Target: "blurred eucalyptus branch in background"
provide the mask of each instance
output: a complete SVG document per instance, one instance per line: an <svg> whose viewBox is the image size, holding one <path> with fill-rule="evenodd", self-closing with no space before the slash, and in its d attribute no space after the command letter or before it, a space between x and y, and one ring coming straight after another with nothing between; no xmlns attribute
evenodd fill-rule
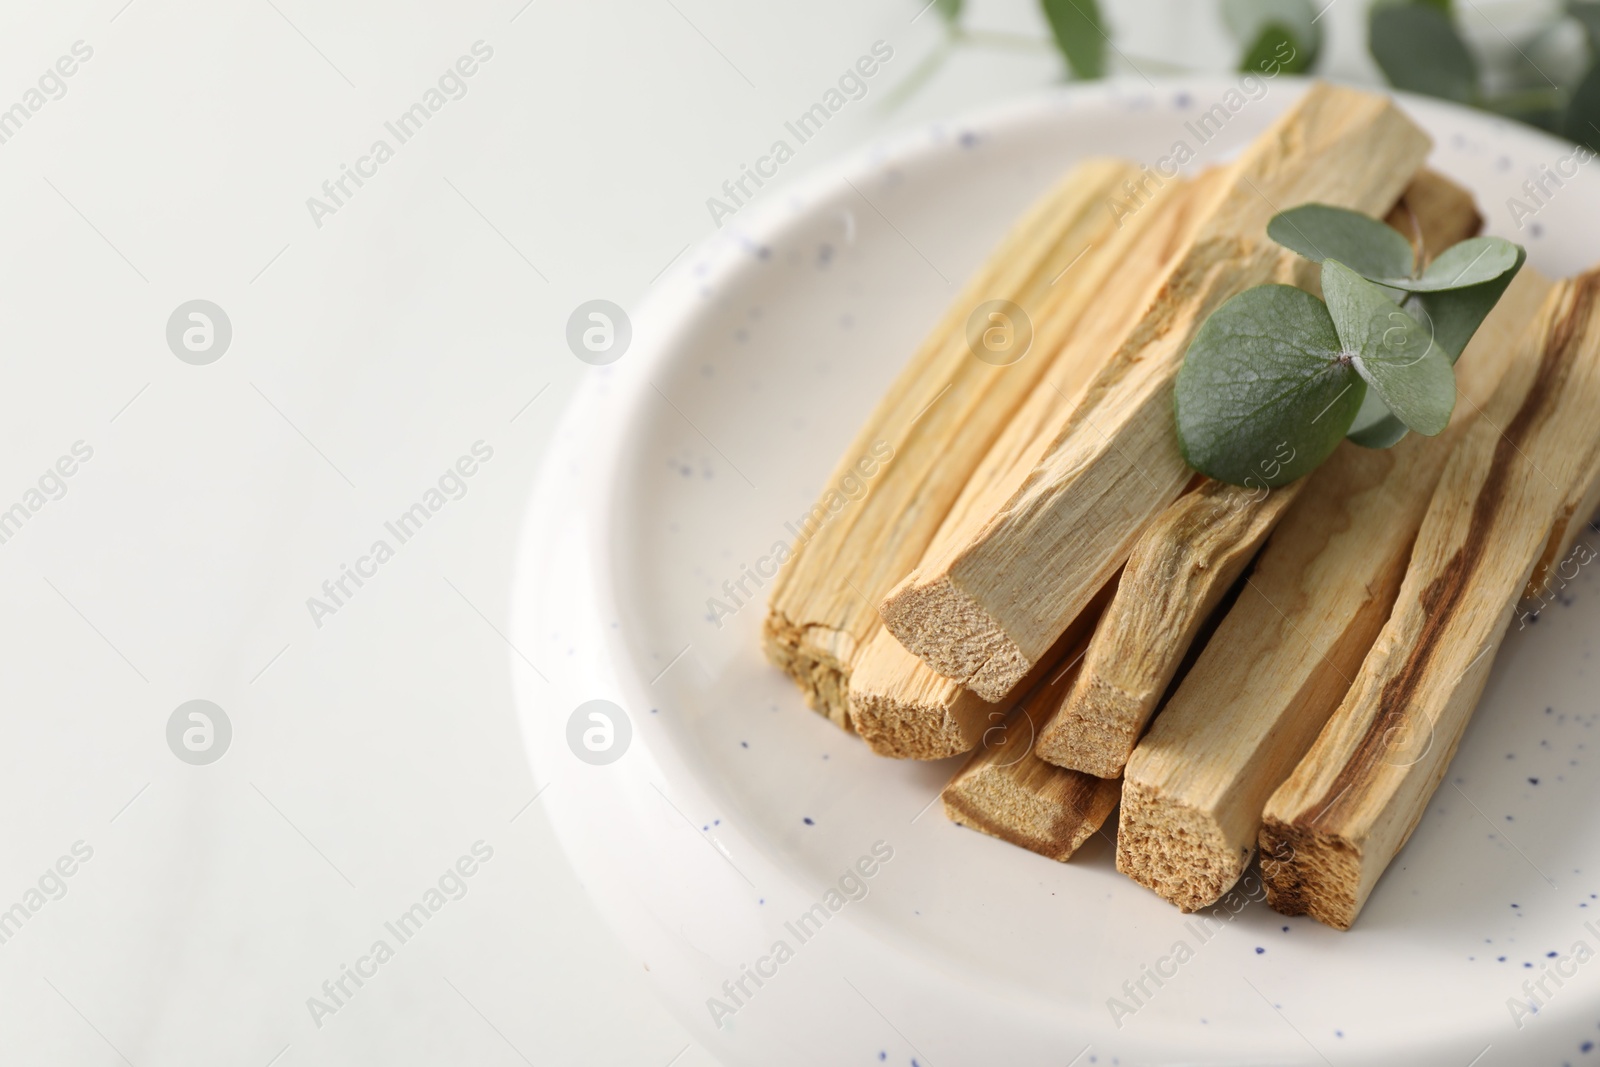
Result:
<svg viewBox="0 0 1600 1067"><path fill-rule="evenodd" d="M1384 77L1394 87L1490 111L1539 127L1600 151L1600 0L1378 0L1370 3L1365 22L1368 51ZM944 39L891 94L891 104L913 95L959 47L1058 52L1068 80L1092 80L1106 76L1113 59L1141 74L1194 74L1194 68L1155 58L1128 54L1116 41L1097 0L1038 0L1050 37L968 28L965 0L934 0L922 10L936 12L944 27ZM1238 50L1237 70L1258 70L1264 57L1293 55L1281 68L1288 73L1314 73L1322 50L1322 17L1337 0L1216 0L1219 16Z"/></svg>

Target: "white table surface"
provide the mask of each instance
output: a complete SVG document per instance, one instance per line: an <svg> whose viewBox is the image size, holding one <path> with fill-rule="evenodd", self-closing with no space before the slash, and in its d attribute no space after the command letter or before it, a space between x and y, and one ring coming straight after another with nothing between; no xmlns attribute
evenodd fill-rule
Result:
<svg viewBox="0 0 1600 1067"><path fill-rule="evenodd" d="M526 667L501 638L522 505L559 411L589 372L563 342L568 313L593 297L634 306L681 251L713 230L704 201L877 39L891 43L895 59L760 195L886 132L1056 81L1060 62L1046 48L963 48L910 102L887 108L888 94L942 39L937 17L910 0L734 3L729 0L468 0L447 4L262 0L11 0L0 15L0 109L16 101L79 40L93 52L0 148L5 225L0 300L5 372L0 404L0 512L19 502L79 440L93 453L0 547L0 658L6 738L0 749L0 910L20 901L76 842L93 853L0 946L0 1064L715 1064L656 1003L640 963L613 937L560 852L525 765L511 697L511 674ZM446 105L319 226L306 204L430 86L480 39L494 52ZM334 613L314 620L306 602L366 548L478 440L494 457ZM465 887L332 1014L314 1020L307 1001L352 963L476 841L494 849ZM1201 4L1111 3L1122 49L1215 71L1227 65L1224 40ZM217 303L233 325L229 350L207 366L179 361L164 336L170 314L196 297ZM167 747L168 716L192 698L224 708L234 736L219 762L189 766ZM1357 1L1329 16L1334 72L1364 77ZM979 2L971 24L1041 38L1034 4Z"/></svg>

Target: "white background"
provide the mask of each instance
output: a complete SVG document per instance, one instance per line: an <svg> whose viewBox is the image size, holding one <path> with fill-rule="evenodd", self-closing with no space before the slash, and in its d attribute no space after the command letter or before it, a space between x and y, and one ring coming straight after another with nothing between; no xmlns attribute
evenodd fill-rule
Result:
<svg viewBox="0 0 1600 1067"><path fill-rule="evenodd" d="M94 854L0 951L0 1062L95 1064L714 1064L655 1003L640 963L611 935L560 853L524 763L511 698L511 671L530 669L501 638L521 508L561 406L591 370L565 348L564 324L575 305L598 296L635 307L661 272L713 228L704 202L879 38L896 51L870 89L785 168L779 185L882 134L1057 81L1061 63L1042 43L963 46L908 102L889 97L944 37L937 16L912 0L739 3L728 0L378 2L285 0L9 0L0 34L0 108L9 106L80 39L94 55L0 150L1 510L81 439L94 455L0 550L0 658L5 730L0 750L0 909L10 905L80 839ZM1208 3L1112 3L1123 73L1226 69L1232 53ZM495 850L469 886L319 1029L306 1002L479 839ZM318 228L305 203L367 147L478 39L494 51L455 99ZM315 625L305 601L352 562L480 439L494 458L336 614ZM225 708L235 735L219 763L190 767L168 750L164 728L176 705L198 697ZM194 297L217 302L232 321L232 347L206 367L178 361L164 339L168 315ZM1332 72L1365 79L1358 0L1347 0L1328 15ZM1034 4L974 3L972 27L1043 40Z"/></svg>

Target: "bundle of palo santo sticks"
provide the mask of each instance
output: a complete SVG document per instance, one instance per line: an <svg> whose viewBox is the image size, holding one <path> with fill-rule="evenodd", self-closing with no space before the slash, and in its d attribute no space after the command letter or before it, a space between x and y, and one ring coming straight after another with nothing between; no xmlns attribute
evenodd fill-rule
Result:
<svg viewBox="0 0 1600 1067"><path fill-rule="evenodd" d="M808 533L774 584L763 635L768 656L797 681L811 706L885 756L920 760L972 754L942 794L952 820L1064 861L1119 808L1116 867L1188 912L1214 903L1259 854L1270 905L1347 929L1442 780L1523 590L1563 557L1600 500L1600 442L1591 425L1600 404L1600 271L1555 284L1524 267L1459 359L1456 413L1445 432L1373 451L1345 441L1319 470L1282 488L1252 490L1196 476L1180 455L1173 422L1173 382L1198 326L1222 303L1250 286L1277 281L1316 291L1312 266L1267 239L1266 222L1281 209L1314 201L1383 218L1411 242L1419 260L1476 233L1482 224L1469 193L1424 166L1429 138L1385 97L1318 84L1232 164L1165 181L1130 163L1099 159L1079 164L1017 223L904 369L848 449L833 483L877 440L895 450L864 495ZM973 357L967 319L975 307L998 299L1024 310L1034 333L1027 357L1003 366ZM1138 211L1115 218L1107 202L1132 195Z"/></svg>

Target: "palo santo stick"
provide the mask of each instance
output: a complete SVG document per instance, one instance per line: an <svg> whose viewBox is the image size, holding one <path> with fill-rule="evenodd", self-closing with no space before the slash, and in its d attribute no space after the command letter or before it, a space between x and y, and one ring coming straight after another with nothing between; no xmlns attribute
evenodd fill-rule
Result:
<svg viewBox="0 0 1600 1067"><path fill-rule="evenodd" d="M1030 751L1039 725L1060 700L1062 691L1071 682L1072 667L1062 676L1039 686L1002 722L983 734L983 744L940 794L946 814L951 820L1059 861L1065 861L1100 827L1118 804L1119 782L1058 768L1039 759Z"/></svg>
<svg viewBox="0 0 1600 1067"><path fill-rule="evenodd" d="M1172 412L1171 385L1194 332L1223 301L1258 283L1294 280L1298 261L1265 237L1266 223L1281 208L1314 201L1371 213L1387 212L1420 167L1429 138L1383 97L1318 83L1234 164L1233 180L1137 328L1092 384L1066 427L999 509L946 540L886 598L881 608L887 626L910 652L987 699L998 699L1026 674L1126 558L1140 530L1179 494L1190 474L1178 450Z"/></svg>
<svg viewBox="0 0 1600 1067"><path fill-rule="evenodd" d="M1130 163L1096 159L1079 165L1010 231L907 364L845 452L828 484L859 483L855 465L888 442L894 457L866 481L865 495L851 502L831 489L803 521L793 557L781 568L771 593L763 637L767 656L796 680L811 707L848 729L846 687L854 658L880 624L875 605L888 588L913 566L1001 428L1048 367L1049 343L1072 324L1112 264L1100 264L1092 253L1068 272L1085 248L1105 241L1116 229L1104 202L1139 173ZM1031 354L1010 366L993 366L974 357L966 337L968 316L981 302L1008 299L1025 309L1036 331Z"/></svg>
<svg viewBox="0 0 1600 1067"><path fill-rule="evenodd" d="M1221 601L1300 490L1305 479L1277 490L1249 489L1209 480L1164 510L1136 542L1113 601L1095 633L1073 687L1064 694L1061 709L1040 731L1038 757L1058 766L1108 778L1118 777L1201 625Z"/></svg>
<svg viewBox="0 0 1600 1067"><path fill-rule="evenodd" d="M850 710L855 728L876 754L893 758L927 760L945 758L969 751L1015 707L1016 696L1028 694L1081 658L1094 628L1117 586L1114 578L1063 634L1050 654L1044 657L1006 699L995 703L983 700L967 688L934 672L880 628L857 664L850 683Z"/></svg>
<svg viewBox="0 0 1600 1067"><path fill-rule="evenodd" d="M1064 861L1094 832L1100 829L1121 794L1120 782L1053 765L1040 758L1021 737L1031 741L1043 730L1079 671L1080 655L1071 655L1053 678L1030 692L1028 699L1005 720L1003 728L983 734L985 745L952 780L943 793L947 815L955 820L1051 858ZM1215 622L1214 615L1202 627L1202 637Z"/></svg>
<svg viewBox="0 0 1600 1067"><path fill-rule="evenodd" d="M1483 223L1470 192L1436 171L1424 170L1416 176L1400 201L1390 213L1385 222L1411 239L1418 263L1424 263L1437 252L1479 233Z"/></svg>
<svg viewBox="0 0 1600 1067"><path fill-rule="evenodd" d="M1117 868L1188 912L1211 904L1230 888L1249 864L1267 797L1290 773L1342 698L1394 603L1418 527L1446 462L1516 355L1516 341L1552 284L1524 266L1457 363L1459 398L1451 425L1435 439L1412 434L1390 450L1367 450L1346 441L1310 481L1268 542L1245 589L1126 765L1118 842Z"/></svg>
<svg viewBox="0 0 1600 1067"><path fill-rule="evenodd" d="M1118 777L1200 628L1307 482L1303 478L1272 493L1260 484L1252 489L1206 480L1198 491L1180 498L1155 519L1135 544L1113 600L1099 624L1080 670L1059 711L1042 729L1035 752L1050 763L1104 777ZM1385 220L1414 241L1420 259L1476 234L1483 223L1468 191L1434 172L1420 173Z"/></svg>
<svg viewBox="0 0 1600 1067"><path fill-rule="evenodd" d="M1521 592L1549 542L1568 535L1567 508L1593 494L1600 479L1600 440L1594 435L1594 412L1600 409L1600 276L1599 269L1560 284L1541 309L1502 388L1449 460L1417 537L1397 605L1341 704L1299 766L1267 803L1261 845L1274 860L1264 878L1271 907L1349 929L1380 876L1417 824L1457 748Z"/></svg>
<svg viewBox="0 0 1600 1067"><path fill-rule="evenodd" d="M969 480L941 527L941 531L958 528L984 509L993 510L993 486L1009 484L1026 472L1071 412L1070 400L1100 356L1114 350L1151 302L1172 258L1185 247L1212 202L1224 172L1210 171L1193 182L1179 181L1163 187L1096 252L1103 262L1117 265L1094 300L1093 308L1061 350L1051 371L1010 421ZM898 758L939 759L971 750L985 730L997 723L1011 704L984 700L960 684L933 672L880 626L855 661L849 683L850 712L854 726L877 754ZM1030 691L1044 673L1054 673L1061 657L1047 654L1012 692L1017 697ZM1077 656L1082 648L1074 624L1057 641L1058 649L1072 644ZM1082 628L1092 627L1099 610L1081 614Z"/></svg>

